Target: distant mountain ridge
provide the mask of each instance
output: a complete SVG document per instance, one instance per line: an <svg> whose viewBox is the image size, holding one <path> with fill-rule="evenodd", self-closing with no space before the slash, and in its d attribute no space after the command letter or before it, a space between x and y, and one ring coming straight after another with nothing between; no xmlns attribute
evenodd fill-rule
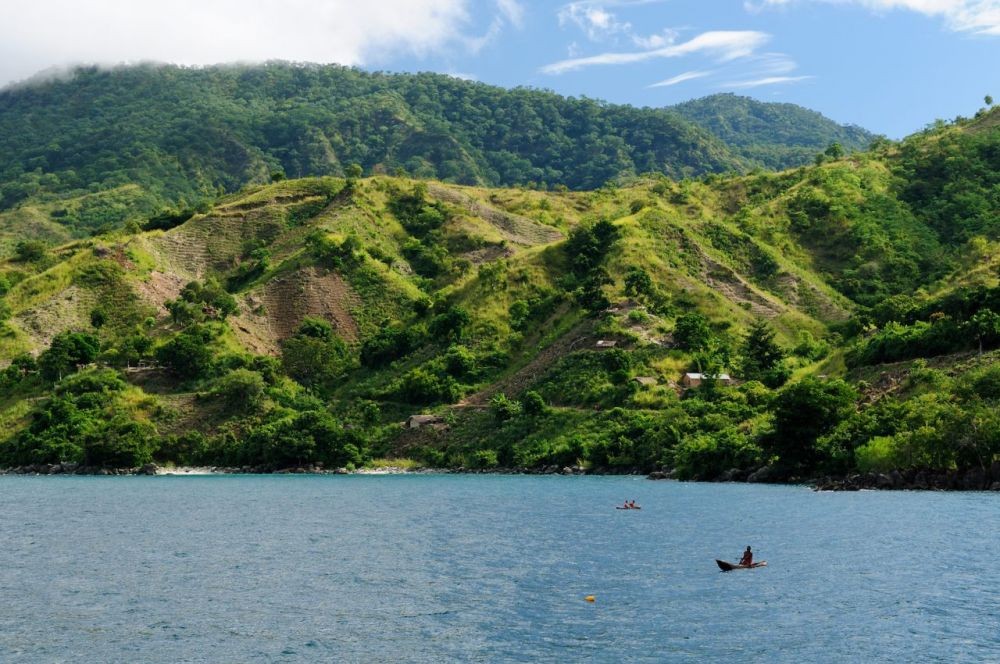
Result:
<svg viewBox="0 0 1000 664"><path fill-rule="evenodd" d="M682 103L668 108L708 131L744 159L777 170L807 164L820 152L832 143L839 143L847 152L865 150L877 136L859 126L839 124L817 112L794 104L764 102L730 93L722 93Z"/></svg>
<svg viewBox="0 0 1000 664"><path fill-rule="evenodd" d="M590 190L623 175L655 172L678 178L717 172L744 172L761 165L781 167L806 163L835 139L853 150L872 135L859 129L856 136L816 113L792 107L711 98L672 109L635 108L526 88L505 89L437 74L370 73L344 67L274 63L265 65L188 68L165 65L141 65L112 69L78 68L68 77L0 89L0 209L9 209L23 201L110 190L126 184L139 186L127 198L76 221L84 230L107 223L120 223L127 212L190 206L247 184L267 182L275 171L291 177L342 175L347 164L358 163L366 173L405 173L462 184L563 186ZM804 117L811 121L807 130L796 133L787 127Z"/></svg>

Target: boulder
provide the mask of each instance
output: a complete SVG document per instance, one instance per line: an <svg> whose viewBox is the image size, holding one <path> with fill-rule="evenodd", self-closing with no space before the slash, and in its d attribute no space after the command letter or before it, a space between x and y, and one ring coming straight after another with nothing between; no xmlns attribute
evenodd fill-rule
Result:
<svg viewBox="0 0 1000 664"><path fill-rule="evenodd" d="M904 488L905 481L901 473L897 470L892 470L888 475L889 481L890 479L892 489L900 489Z"/></svg>
<svg viewBox="0 0 1000 664"><path fill-rule="evenodd" d="M748 476L747 481L751 483L766 483L779 481L781 475L780 471L773 466L767 465L755 471Z"/></svg>
<svg viewBox="0 0 1000 664"><path fill-rule="evenodd" d="M655 471L647 475L647 479L654 480L663 480L667 479L667 473L660 471Z"/></svg>
<svg viewBox="0 0 1000 664"><path fill-rule="evenodd" d="M980 490L984 488L988 485L985 474L981 469L973 468L967 471L963 479L963 487L970 490Z"/></svg>
<svg viewBox="0 0 1000 664"><path fill-rule="evenodd" d="M156 475L158 470L157 464L153 463L147 463L138 470L137 474L142 475Z"/></svg>

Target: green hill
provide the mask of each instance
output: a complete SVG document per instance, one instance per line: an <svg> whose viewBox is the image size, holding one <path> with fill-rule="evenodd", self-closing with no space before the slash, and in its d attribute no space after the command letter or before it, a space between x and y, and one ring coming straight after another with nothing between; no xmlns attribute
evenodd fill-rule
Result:
<svg viewBox="0 0 1000 664"><path fill-rule="evenodd" d="M708 131L749 162L779 170L811 163L815 156L834 143L839 143L847 152L866 150L876 136L859 126L838 124L819 113L791 103L767 103L725 92L669 107L684 118Z"/></svg>
<svg viewBox="0 0 1000 664"><path fill-rule="evenodd" d="M440 75L369 73L343 67L273 63L266 66L189 68L148 65L110 69L78 68L65 77L25 83L0 90L0 212L20 209L18 221L52 239L79 237L162 211L191 209L248 184L269 182L273 173L292 178L345 174L347 166L358 163L366 174L398 174L472 185L594 189L618 178L656 172L675 178L808 163L833 141L853 150L868 144L871 136L859 129L840 127L813 112L790 105L765 104L723 94L671 109L633 108L524 88L508 90ZM9 216L0 230L0 246L6 244L15 220Z"/></svg>
<svg viewBox="0 0 1000 664"><path fill-rule="evenodd" d="M930 469L982 485L1000 449L1000 287L999 110L863 152L784 172L674 180L653 175L589 191L486 187L392 176L313 177L247 185L202 208L54 246L23 240L0 266L0 356L6 366L0 374L0 464L12 466L71 463L124 467L151 461L274 469L312 465L353 466L406 456L410 463L469 468L579 466L614 471L670 469L687 478L745 477L761 467L773 479L870 471ZM733 375L736 385L710 379L699 387L685 385L685 372ZM416 413L434 416L425 427L400 425ZM127 197L134 185L123 183L105 195ZM4 215L33 213L25 206Z"/></svg>
<svg viewBox="0 0 1000 664"><path fill-rule="evenodd" d="M658 172L682 176L741 169L746 165L715 138L671 112L611 105L524 88L508 90L440 75L369 73L343 67L276 63L252 67L179 68L172 66L135 66L110 70L76 69L67 78L25 84L0 90L1 209L23 200L107 190L126 183L142 187L141 203L184 207L253 182L266 182L274 170L291 177L342 175L347 164L360 164L366 173L392 173L401 169L414 176L468 184L505 185L534 184L591 190L625 173ZM115 219L115 207L91 205L88 209L66 211L62 224L92 229Z"/></svg>

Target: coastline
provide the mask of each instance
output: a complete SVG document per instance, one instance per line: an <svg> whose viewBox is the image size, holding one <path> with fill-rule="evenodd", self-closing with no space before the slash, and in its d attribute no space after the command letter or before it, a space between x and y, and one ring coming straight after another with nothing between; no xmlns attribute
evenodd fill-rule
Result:
<svg viewBox="0 0 1000 664"><path fill-rule="evenodd" d="M41 476L75 475L80 476L147 476L186 477L224 475L414 475L447 474L472 475L551 475L574 476L584 475L645 477L650 480L694 481L706 483L778 484L810 487L815 491L904 490L931 491L1000 491L1000 461L988 469L970 469L965 471L895 470L885 473L854 473L841 476L828 475L804 478L786 476L768 466L752 471L731 470L712 480L679 480L668 470L646 473L636 469L587 469L582 467L500 468L479 469L394 466L388 465L355 469L340 468L328 469L319 464L276 469L263 467L187 466L161 466L151 463L138 468L111 468L84 466L77 464L39 464L0 469L0 475Z"/></svg>

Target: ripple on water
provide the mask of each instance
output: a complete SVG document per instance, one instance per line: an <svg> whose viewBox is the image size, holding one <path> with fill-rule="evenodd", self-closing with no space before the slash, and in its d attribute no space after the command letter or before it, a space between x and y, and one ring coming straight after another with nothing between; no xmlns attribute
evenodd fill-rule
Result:
<svg viewBox="0 0 1000 664"><path fill-rule="evenodd" d="M1000 566L994 562L1000 498L993 494L892 493L818 494L800 488L648 482L632 478L417 476L317 477L0 478L0 593L0 660L19 661L379 661L764 661L783 662L934 661L961 662L1000 661ZM714 558L736 558L748 543L770 567L750 572L719 573ZM634 513L613 510L627 497L645 507Z"/></svg>

